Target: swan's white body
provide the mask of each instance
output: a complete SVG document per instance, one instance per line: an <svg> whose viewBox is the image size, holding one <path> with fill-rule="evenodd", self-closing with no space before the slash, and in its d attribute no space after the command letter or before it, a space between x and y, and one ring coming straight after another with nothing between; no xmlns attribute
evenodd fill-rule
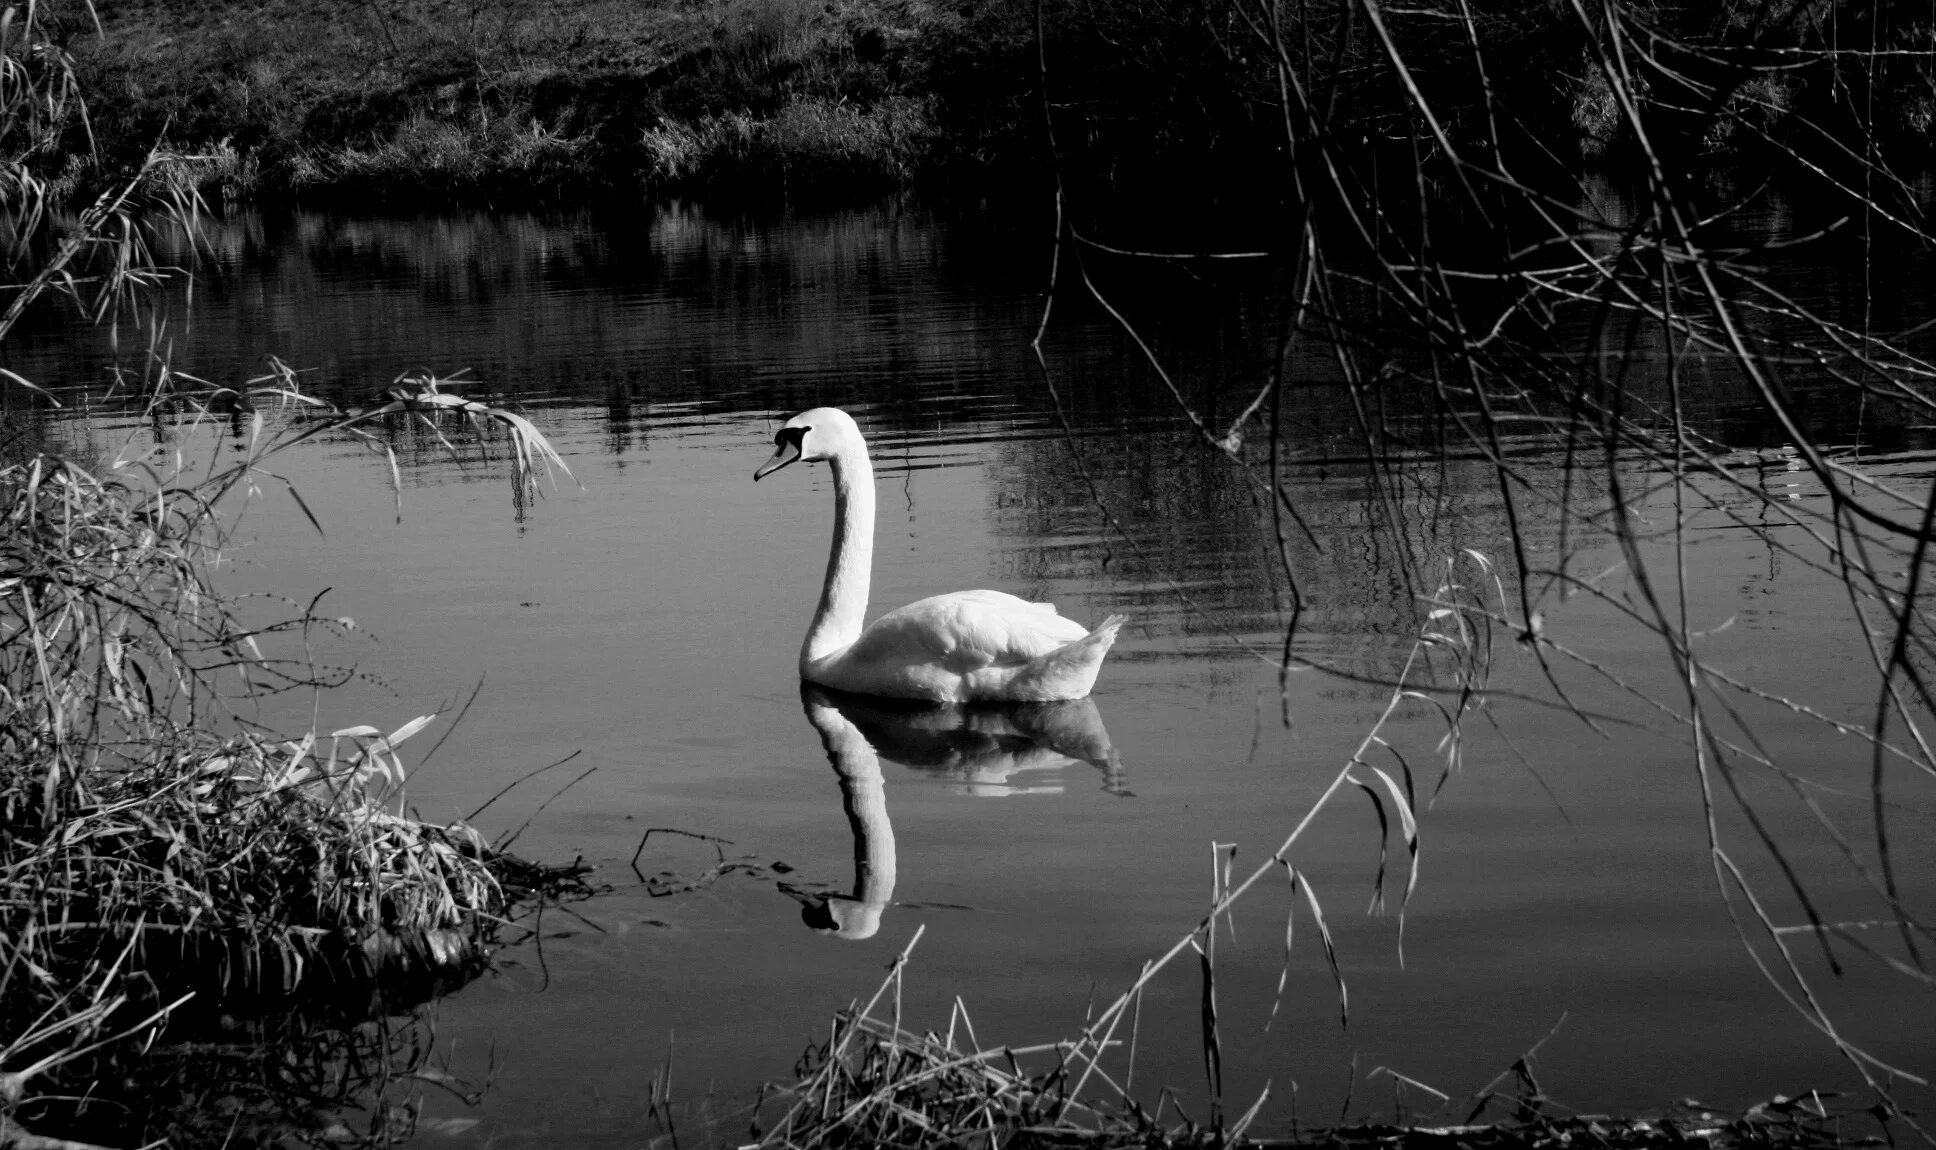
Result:
<svg viewBox="0 0 1936 1150"><path fill-rule="evenodd" d="M1068 700L1089 695L1103 659L1127 616L1113 615L1092 631L1059 615L1052 604L1034 603L994 590L973 590L933 596L891 611L863 628L869 589L875 513L873 474L864 440L851 417L836 408L816 408L791 418L776 437L777 453L755 473L755 480L797 460L829 462L835 485L836 522L824 589L798 658L801 677L809 682L860 694L945 702Z"/></svg>

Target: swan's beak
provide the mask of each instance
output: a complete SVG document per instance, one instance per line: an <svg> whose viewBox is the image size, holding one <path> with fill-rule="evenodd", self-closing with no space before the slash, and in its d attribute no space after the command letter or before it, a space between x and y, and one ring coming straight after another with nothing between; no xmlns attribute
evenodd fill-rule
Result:
<svg viewBox="0 0 1936 1150"><path fill-rule="evenodd" d="M756 470L753 477L756 482L763 477L776 471L801 458L801 448L797 437L790 437L781 444L775 454L764 464Z"/></svg>

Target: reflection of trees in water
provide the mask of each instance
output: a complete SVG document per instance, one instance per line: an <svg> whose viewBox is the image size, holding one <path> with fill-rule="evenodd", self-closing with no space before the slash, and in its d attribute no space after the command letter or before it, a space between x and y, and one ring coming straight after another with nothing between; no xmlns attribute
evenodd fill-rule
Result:
<svg viewBox="0 0 1936 1150"><path fill-rule="evenodd" d="M1076 442L1102 502L1134 541L1126 545L1101 516L1066 440L1059 436L1005 440L994 448L990 477L991 514L1004 542L993 575L1050 596L1050 587L1107 579L1107 600L1085 606L1086 614L1130 610L1138 627L1187 637L1186 647L1229 655L1233 633L1274 658L1293 604L1264 483L1269 455L1261 443L1244 449L1253 474L1203 447L1192 431L1152 430L1134 434L1087 434ZM1309 534L1284 517L1285 544L1304 599L1299 652L1318 661L1357 656L1366 637L1389 637L1394 648L1409 645L1418 618L1415 595L1432 589L1407 583L1407 571L1428 571L1443 557L1469 547L1493 556L1510 572L1511 534L1493 469L1483 460L1453 458L1375 469L1360 458L1333 463L1293 462L1282 469L1287 491ZM1526 499L1519 508L1519 532L1528 547L1550 553L1557 544L1559 519L1554 505Z"/></svg>
<svg viewBox="0 0 1936 1150"><path fill-rule="evenodd" d="M1737 170L1741 186L1655 135L1692 65L1739 68L1729 49L1664 44L1635 10L1575 8L1589 72L1629 117L1638 141L1624 199L1511 116L1449 129L1445 106L1369 3L1341 5L1310 21L1345 45L1360 6L1378 26L1380 43L1348 66L1342 46L1332 80L1359 67L1399 94L1389 124L1350 141L1324 99L1286 83L1286 205L1253 232L1292 269L1262 297L1279 299L1282 375L1267 354L1245 390L1268 401L1242 449L1254 463L1257 437L1287 436L1289 491L1316 536L1280 561L1311 595L1315 629L1409 634L1426 613L1393 583L1397 570L1430 591L1435 557L1470 546L1531 585L1495 608L1487 570L1471 588L1523 667L1538 659L1545 702L1579 712L1569 682L1606 690L1686 743L1714 888L1756 970L1843 1056L1892 1116L1914 1106L1891 1092L1926 1080L1869 1053L1901 1051L1902 1032L1820 977L1860 952L1925 983L1928 906L1902 826L1936 769L1923 723L1936 688L1923 674L1935 625L1916 601L1936 517L1926 460L1887 456L1927 439L1936 408L1930 389L1928 182L1904 183L1883 161L1885 140L1856 123L1832 160L1791 136ZM1237 480L1213 446L1244 424L1223 415L1185 443L1214 464L1179 466L1127 444L1097 448L1097 483L1160 562L1193 583L1221 575L1233 608L1282 607L1263 545L1216 549L1208 535L1269 518L1223 492ZM1216 260L1103 256L1078 236L1095 210L1078 195L1065 204L1070 296L1105 295L1178 381L1175 418L1195 420L1228 394L1191 368L1177 297L1233 301ZM1548 589L1566 586L1576 549L1598 549L1622 571L1620 588L1588 586L1589 612L1542 620ZM1296 424L1327 412L1337 426L1364 425L1356 465L1296 433ZM1252 44L1288 77L1308 75L1314 61L1273 23ZM1542 732L1534 757L1568 758L1571 748ZM1844 804L1841 782L1865 778L1869 802ZM1709 641L1736 619L1764 634ZM1768 570L1724 588L1760 551ZM1336 370L1310 370L1313 346L1335 354ZM1474 67L1510 66L1472 41ZM1163 491L1153 475L1219 491ZM1345 483L1307 478L1330 459ZM1775 589L1782 566L1808 575ZM1660 753L1647 748L1630 765L1652 768ZM1235 314L1214 330L1256 329Z"/></svg>
<svg viewBox="0 0 1936 1150"><path fill-rule="evenodd" d="M1055 424L1027 344L1039 315L1039 253L890 205L813 220L722 220L677 204L651 210L359 220L308 214L233 217L211 224L209 246L220 275L203 276L177 367L222 380L249 375L266 352L313 372L305 382L327 398L356 405L405 363L472 369L477 386L547 405L584 406L614 458L720 411L791 411L824 402L866 408L876 439L998 436L991 473L997 529L1037 541L999 557L995 578L1027 585L1108 574L1113 600L1085 613L1128 607L1139 620L1218 647L1226 630L1272 651L1292 600L1262 480L1268 448L1257 429L1242 450L1256 480L1178 428L1169 391L1106 316L1077 298L1060 303L1048 344L1051 370L1106 504L1131 530L1137 549L1112 538L1062 440L1016 438ZM1320 654L1341 635L1409 635L1417 566L1466 546L1503 558L1507 535L1496 479L1481 462L1439 454L1460 436L1413 380L1365 376L1354 403L1328 350L1309 341L1295 355L1282 406L1283 471L1292 501L1311 533L1286 520L1286 546L1308 607L1300 628ZM1265 265L1220 270L1132 264L1111 269L1112 296L1155 346L1189 405L1220 430L1254 398L1278 332L1281 270ZM417 420L396 419L389 432L403 466L445 483L485 480L495 469L450 467L447 447ZM1636 365L1622 384L1641 403L1659 389L1660 335L1643 324L1605 339ZM1690 411L1731 408L1738 379L1687 369ZM1549 507L1529 499L1520 528L1532 544L1555 532ZM41 376L90 378L72 350L70 368ZM1374 299L1346 302L1377 323Z"/></svg>
<svg viewBox="0 0 1936 1150"><path fill-rule="evenodd" d="M519 397L602 404L611 451L626 452L655 411L795 410L826 402L901 411L913 427L989 419L1045 406L1027 344L1037 318L1044 260L1035 236L1001 235L891 204L814 220L726 220L677 204L541 215L460 214L426 218L353 219L309 213L270 217L248 212L210 221L191 313L180 290L164 301L176 368L226 383L252 375L270 353L305 371L319 395L353 406L405 366L472 370L480 386ZM1256 392L1277 333L1281 267L1101 266L1127 316L1156 343L1191 402L1214 424L1224 425ZM1049 349L1071 413L1084 426L1173 419L1174 406L1107 320L1078 297L1061 302ZM1328 351L1307 342L1293 363L1284 412L1298 449L1365 451ZM15 332L5 365L52 386L107 382L108 340L51 311ZM1622 364L1621 385L1638 402L1665 402L1658 365L1667 353L1656 325L1625 315L1600 337L1603 350ZM1748 418L1747 385L1726 360L1681 347L1690 416L1717 424ZM1364 393L1380 437L1410 432L1414 450L1436 439L1412 384L1387 389L1371 377ZM1847 267L1813 266L1783 280L1806 302L1845 308ZM1798 210L1770 192L1764 209L1725 222L1745 243L1784 233ZM1582 205L1606 218L1602 246L1614 245L1633 207L1612 190L1591 180ZM1801 337L1792 319L1745 308L1742 321L1772 348ZM1367 334L1380 330L1380 300L1370 294L1338 303ZM1828 425L1849 424L1848 404L1819 404L1803 386L1797 402ZM1920 306L1910 293L1876 294L1875 323ZM1562 317L1550 337L1556 347L1575 342L1587 314ZM123 356L140 357L146 333L122 331Z"/></svg>
<svg viewBox="0 0 1936 1150"><path fill-rule="evenodd" d="M1520 553L1535 572L1533 608L1580 551L1609 545L1607 502L1617 491L1639 511L1668 478L1660 457L1638 439L1616 440L1610 472L1605 418L1638 428L1667 429L1675 402L1691 429L1749 449L1729 465L1751 469L1786 442L1737 360L1685 338L1672 344L1647 314L1602 314L1587 306L1553 314L1543 331L1509 330L1521 355L1490 400L1505 412L1495 421L1451 363L1419 339L1396 308L1342 276L1334 301L1345 322L1349 384L1334 348L1313 335L1294 348L1281 401L1279 473L1302 525L1284 517L1286 559L1278 554L1268 490L1270 407L1249 423L1240 456L1254 471L1250 477L1183 423L1185 407L1218 437L1268 382L1284 287L1270 268L1116 260L1086 254L1084 261L1169 375L1166 383L1076 285L1062 295L1048 341L1049 367L1101 501L1128 528L1133 547L1114 536L1061 438L1004 443L991 474L993 511L1001 531L1025 541L1001 559L1000 576L1040 585L1108 574L1113 599L1090 610L1132 609L1137 619L1226 651L1224 627L1272 655L1293 602L1287 566L1306 602L1298 633L1306 658L1345 655L1346 636L1409 637L1441 560L1467 547L1493 558L1512 598ZM1814 328L1742 286L1741 328L1794 398L1790 409L1817 434L1874 450L1900 449L1916 434L1903 405L1847 403L1846 391L1805 348ZM1771 283L1829 314L1847 307L1846 270L1828 261L1783 263ZM1790 204L1770 193L1763 211L1740 214L1716 240L1762 245L1796 227ZM1605 233L1581 242L1604 255L1621 247L1625 202L1602 185ZM1465 298L1482 335L1512 299ZM1725 489L1703 484L1696 504L1741 502Z"/></svg>
<svg viewBox="0 0 1936 1150"><path fill-rule="evenodd" d="M357 220L307 213L275 218L246 214L211 222L204 272L195 288L191 327L173 331L176 368L221 381L246 377L271 353L307 372L318 395L353 405L409 364L445 373L469 366L481 387L526 398L600 403L615 422L618 448L647 405L695 405L698 410L797 409L823 402L940 404L928 411L982 411L994 393L1029 387L1025 341L1012 338L1032 321L1032 304L1022 292L978 292L953 270L947 232L928 214L889 205L814 221L723 221L677 205L539 216L472 213L439 218ZM58 316L17 339L30 378L101 383L110 359L105 343ZM188 300L178 291L162 305L186 316ZM140 353L143 341L122 336L123 353Z"/></svg>
<svg viewBox="0 0 1936 1150"><path fill-rule="evenodd" d="M352 219L301 212L277 218L248 213L211 221L193 293L162 293L159 315L120 335L121 366L138 377L148 369L148 331L166 333L156 345L177 370L231 384L259 373L270 354L299 369L310 392L347 408L363 405L402 368L420 366L444 374L471 369L459 391L509 396L545 406L591 406L605 449L618 459L721 411L792 410L827 402L897 413L915 428L994 417L1040 401L1025 347L1035 305L1012 262L939 226L931 215L890 205L817 220L719 220L677 203L659 208L533 215L460 214L442 218ZM48 312L7 341L6 365L55 388L88 385L99 395L116 362L105 337L69 317ZM476 481L491 470L453 467L447 449L427 427L406 417L388 429L402 467L442 482ZM21 417L45 420L45 405L27 402ZM130 387L117 402L140 403L140 387ZM565 420L536 411L552 427Z"/></svg>

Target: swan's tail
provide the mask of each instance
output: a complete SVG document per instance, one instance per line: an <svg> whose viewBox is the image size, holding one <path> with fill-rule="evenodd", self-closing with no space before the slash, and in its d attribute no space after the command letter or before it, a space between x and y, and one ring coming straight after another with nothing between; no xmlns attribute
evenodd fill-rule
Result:
<svg viewBox="0 0 1936 1150"><path fill-rule="evenodd" d="M1112 614L1086 635L1032 661L1025 673L1012 681L1007 698L1040 701L1081 699L1090 693L1104 657L1115 642L1119 629L1130 618L1124 614Z"/></svg>
<svg viewBox="0 0 1936 1150"><path fill-rule="evenodd" d="M1086 636L1061 649L1065 651L1091 644L1097 648L1097 659L1105 654L1115 641L1120 628L1130 620L1128 614L1116 613L1108 616Z"/></svg>

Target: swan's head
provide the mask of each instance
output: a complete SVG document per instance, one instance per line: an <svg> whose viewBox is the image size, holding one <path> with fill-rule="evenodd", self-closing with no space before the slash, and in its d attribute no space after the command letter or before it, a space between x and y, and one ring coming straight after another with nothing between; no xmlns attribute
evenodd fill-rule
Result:
<svg viewBox="0 0 1936 1150"><path fill-rule="evenodd" d="M854 941L869 939L878 933L886 903L864 902L856 899L836 895L828 896L802 906L801 920L814 932Z"/></svg>
<svg viewBox="0 0 1936 1150"><path fill-rule="evenodd" d="M776 453L753 474L755 481L796 461L814 462L832 460L844 452L859 448L864 451L864 442L855 421L843 411L827 406L802 412L788 420L775 436Z"/></svg>

